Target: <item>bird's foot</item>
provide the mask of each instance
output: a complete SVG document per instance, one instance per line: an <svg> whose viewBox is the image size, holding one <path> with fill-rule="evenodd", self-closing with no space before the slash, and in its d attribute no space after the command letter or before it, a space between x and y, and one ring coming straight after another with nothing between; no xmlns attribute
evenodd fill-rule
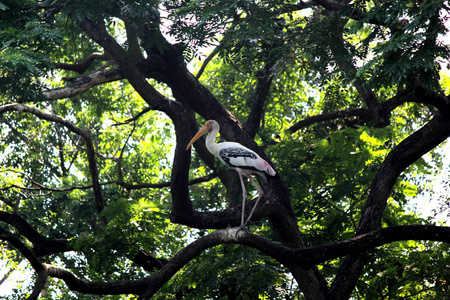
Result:
<svg viewBox="0 0 450 300"><path fill-rule="evenodd" d="M247 227L247 222L243 223L240 223L242 224L238 227L239 229L240 230L245 230L246 225Z"/></svg>
<svg viewBox="0 0 450 300"><path fill-rule="evenodd" d="M244 223L241 223L241 225L239 227L240 230L245 230L245 229L247 226L250 220L251 219L247 219Z"/></svg>

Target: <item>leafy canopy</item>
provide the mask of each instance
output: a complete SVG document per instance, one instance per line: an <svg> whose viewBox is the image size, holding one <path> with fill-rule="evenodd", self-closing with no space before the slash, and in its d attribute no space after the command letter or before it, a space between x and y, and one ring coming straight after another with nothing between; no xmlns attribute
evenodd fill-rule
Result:
<svg viewBox="0 0 450 300"><path fill-rule="evenodd" d="M240 213L241 190L236 175L197 147L184 173L178 171L180 135L191 137L197 124L214 117L224 124L221 134L249 144L262 153L250 140L254 139L276 168L278 179L262 180L267 204L251 224L250 232L291 248L310 247L349 240L357 234L395 226L435 224L408 210L408 204L422 194L432 198L436 192L427 180L442 171L444 157L432 146L398 173L387 193L377 227L361 233L367 211L366 206L381 177L380 171L392 153L436 115L448 115L449 74L446 70L449 53L446 23L450 9L445 1L309 1L75 1L6 0L0 3L0 213L2 263L13 269L28 256L7 243L12 235L32 251L38 262L63 268L84 282L134 282L161 274L191 242L200 242L218 229L230 227ZM339 276L346 254L301 269L297 264L288 265L252 247L224 243L191 256L154 292L155 299L214 299L239 298L308 299L299 273L311 268L330 291ZM411 299L442 298L449 294L448 244L435 242L430 236L430 241L397 239L370 250L348 293L353 298L407 297ZM92 291L72 290L51 271L42 299L92 299ZM185 175L191 207L177 202L184 192L173 182ZM13 300L30 296L37 289L33 282L6 297ZM135 292L114 294L101 299L136 299L144 293L137 287ZM196 212L179 222L176 218L177 207ZM279 223L278 208L289 225ZM248 184L249 199L258 193ZM269 183L279 179L275 188Z"/></svg>

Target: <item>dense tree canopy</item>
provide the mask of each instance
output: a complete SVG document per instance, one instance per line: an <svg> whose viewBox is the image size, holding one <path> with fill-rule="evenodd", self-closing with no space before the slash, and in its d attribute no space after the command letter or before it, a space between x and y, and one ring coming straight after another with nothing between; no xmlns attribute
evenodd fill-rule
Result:
<svg viewBox="0 0 450 300"><path fill-rule="evenodd" d="M150 299L373 299L377 298L440 299L450 294L450 227L422 218L407 209L408 203L425 192L431 198L437 193L426 179L441 172L443 163L438 146L450 136L449 57L446 22L450 15L448 1L344 0L267 1L249 0L120 0L5 0L0 3L0 242L4 273L24 260L33 279L17 287L8 299ZM195 143L194 151L186 151L186 146L201 124L210 118L220 123L222 139L242 143L268 161L278 173L275 177L257 178L265 193L248 227L240 231L241 189L236 172L225 167L207 151L203 140ZM445 214L449 199L442 193L440 210ZM249 183L249 200L258 196ZM254 201L247 201L246 211L250 212Z"/></svg>

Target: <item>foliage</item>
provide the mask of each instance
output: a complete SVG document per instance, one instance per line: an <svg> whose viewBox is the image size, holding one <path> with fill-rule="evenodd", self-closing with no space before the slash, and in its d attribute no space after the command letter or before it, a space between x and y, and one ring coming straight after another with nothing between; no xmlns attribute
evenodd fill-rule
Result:
<svg viewBox="0 0 450 300"><path fill-rule="evenodd" d="M248 299L252 298L256 295L269 298L279 298L284 294L282 288L288 278L279 275L285 272L276 262L260 255L252 249L247 249L237 246L224 245L206 252L186 266L185 270L182 271L165 287L166 293L161 293L157 298L166 299L175 291L187 299L210 298L239 298ZM208 264L202 262L206 260Z"/></svg>
<svg viewBox="0 0 450 300"><path fill-rule="evenodd" d="M356 1L350 6L334 0L331 7L307 1L128 1L13 1L0 2L0 218L2 263L14 269L26 256L6 241L6 231L31 250L39 262L65 269L84 282L134 282L160 274L176 255L216 231L232 226L234 219L222 226L221 218L237 211L229 191L241 191L235 174L197 148L190 164L189 177L202 183L189 182L189 200L196 213L180 221L176 217L176 199L184 198L183 189L173 184L178 160L179 135L192 136L192 128L207 118L217 118L223 124L221 138L231 137L268 156L277 171L278 177L260 181L265 190L262 212L251 224L248 230L278 245L314 247L352 239L360 231L368 200L380 176L379 171L393 153L436 115L448 116L448 49L446 23L450 9L445 1ZM306 299L298 273L306 270L298 264L289 265L254 248L225 241L189 258L154 295L155 299ZM386 298L441 299L449 294L449 245L431 240L396 240L370 250L348 296L360 299ZM429 197L439 193L426 181L441 170L446 158L433 145L424 155L400 171L389 189L378 227L435 224L406 209L409 203L427 191ZM70 288L51 275L40 299L136 299L142 291L130 294L93 296ZM345 260L344 255L308 267L331 286ZM6 299L30 297L38 278L35 274L32 280ZM380 123L374 116L372 97L386 111L388 122ZM65 249L39 255L41 250L63 240ZM246 130L255 124L259 126L254 139L260 148L251 142ZM201 54L215 46L214 56L205 60ZM198 80L187 70L197 74L200 65L207 66ZM66 90L77 92L68 96L49 97ZM248 184L249 199L258 193ZM281 227L278 210L287 221ZM180 119L190 123L178 128ZM444 207L449 197L441 196ZM269 182L279 180L275 189ZM27 273L36 273L30 266Z"/></svg>
<svg viewBox="0 0 450 300"><path fill-rule="evenodd" d="M42 22L33 7L35 1L3 1L0 11L0 17L2 20L0 27L1 32L0 37L0 56L2 68L0 72L0 93L13 100L18 101L24 101L37 100L42 88L41 84L37 79L45 76L47 71L51 69L51 60L47 53L52 51L58 43L61 38L60 32L54 29L48 24Z"/></svg>

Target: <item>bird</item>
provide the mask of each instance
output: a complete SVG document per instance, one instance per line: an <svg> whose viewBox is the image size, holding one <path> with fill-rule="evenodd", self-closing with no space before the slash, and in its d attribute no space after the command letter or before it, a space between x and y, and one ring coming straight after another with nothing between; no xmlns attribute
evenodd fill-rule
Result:
<svg viewBox="0 0 450 300"><path fill-rule="evenodd" d="M255 174L265 178L265 175L275 176L276 172L270 165L269 163L260 157L257 153L238 143L234 142L226 142L216 143L215 139L220 129L220 126L216 120L208 120L200 129L191 140L187 146L186 151L190 148L192 144L205 134L208 133L206 140L206 146L209 152L219 159L226 166L234 170L238 173L242 189L242 193L243 199L242 204L241 229L245 227L249 222L256 207L263 194L262 190L255 182L252 178L251 175ZM251 211L246 221L245 222L245 204L247 193L243 179L243 175L246 176L257 190L259 194Z"/></svg>

